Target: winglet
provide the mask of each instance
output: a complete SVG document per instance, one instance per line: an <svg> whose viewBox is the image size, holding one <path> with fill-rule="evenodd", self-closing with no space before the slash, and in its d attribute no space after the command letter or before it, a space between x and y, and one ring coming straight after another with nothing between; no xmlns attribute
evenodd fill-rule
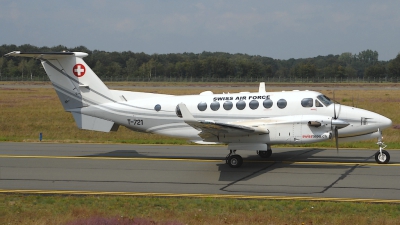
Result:
<svg viewBox="0 0 400 225"><path fill-rule="evenodd" d="M179 108L182 114L182 118L183 118L185 122L197 121L190 112L187 107L184 103L180 103L179 106Z"/></svg>

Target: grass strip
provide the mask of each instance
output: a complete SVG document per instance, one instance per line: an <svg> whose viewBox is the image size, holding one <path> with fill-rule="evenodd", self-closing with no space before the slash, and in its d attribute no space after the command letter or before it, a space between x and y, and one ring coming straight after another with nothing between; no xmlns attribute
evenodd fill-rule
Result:
<svg viewBox="0 0 400 225"><path fill-rule="evenodd" d="M87 224L94 224L105 219L116 220L117 225L118 219L132 222L136 220L151 222L150 224L388 224L397 224L400 219L400 204L376 203L335 202L323 201L259 200L224 199L218 198L166 197L109 196L92 196L88 195L76 196L72 195L12 194L0 194L0 224L79 224L83 221Z"/></svg>

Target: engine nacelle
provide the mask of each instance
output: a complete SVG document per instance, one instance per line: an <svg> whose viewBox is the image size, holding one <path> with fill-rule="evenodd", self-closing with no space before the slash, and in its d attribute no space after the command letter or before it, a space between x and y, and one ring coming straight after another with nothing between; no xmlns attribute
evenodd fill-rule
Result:
<svg viewBox="0 0 400 225"><path fill-rule="evenodd" d="M331 139L332 137L332 117L311 115L299 115L295 116L291 116L277 117L256 121L260 124L262 124L263 129L268 130L268 132L253 134L249 133L248 135L236 136L220 135L218 141L228 143L255 143L278 144L299 144L319 142Z"/></svg>

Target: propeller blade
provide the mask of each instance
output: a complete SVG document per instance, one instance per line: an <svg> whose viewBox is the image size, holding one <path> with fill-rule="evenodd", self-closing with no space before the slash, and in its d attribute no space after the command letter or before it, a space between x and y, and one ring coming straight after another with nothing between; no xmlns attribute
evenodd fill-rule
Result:
<svg viewBox="0 0 400 225"><path fill-rule="evenodd" d="M337 154L338 154L339 143L338 140L338 129L336 126L334 130L335 130L335 140L336 144Z"/></svg>
<svg viewBox="0 0 400 225"><path fill-rule="evenodd" d="M332 132L331 130L332 135L334 135L335 140L335 144L337 152L338 155L339 146L338 131L338 130L347 126L350 124L346 122L341 120L332 120L332 124L331 126ZM333 142L333 139L332 140Z"/></svg>
<svg viewBox="0 0 400 225"><path fill-rule="evenodd" d="M334 119L337 119L336 112L336 104L335 95L335 91L333 91L333 97L334 111Z"/></svg>

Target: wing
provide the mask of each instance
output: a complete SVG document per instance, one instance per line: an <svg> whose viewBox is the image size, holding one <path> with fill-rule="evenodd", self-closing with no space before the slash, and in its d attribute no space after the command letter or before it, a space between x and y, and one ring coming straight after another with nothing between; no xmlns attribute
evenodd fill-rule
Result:
<svg viewBox="0 0 400 225"><path fill-rule="evenodd" d="M181 103L180 102L179 107L181 111L184 122L202 132L198 135L205 140L209 140L210 138L214 138L220 135L233 136L238 136L252 134L269 134L269 130L264 127L258 126L246 126L238 124L232 123L224 123L207 120L196 120L187 108L185 104Z"/></svg>

